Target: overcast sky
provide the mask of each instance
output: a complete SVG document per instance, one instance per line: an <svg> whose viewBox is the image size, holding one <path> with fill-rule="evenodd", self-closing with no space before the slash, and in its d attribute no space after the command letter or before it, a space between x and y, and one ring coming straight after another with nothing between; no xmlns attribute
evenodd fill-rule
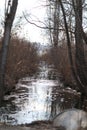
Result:
<svg viewBox="0 0 87 130"><path fill-rule="evenodd" d="M22 15L22 12L26 12L30 14L30 16L29 20L31 20L31 16L33 20L37 20L38 19L43 22L44 22L45 15L46 11L46 7L41 6L41 5L45 5L45 0L19 0L18 2L18 6L16 16ZM45 31L44 33L45 30L40 30L42 29L38 28L31 24L28 23L23 26L24 27L23 31L22 29L21 32L23 35L23 36L27 37L30 41L35 42L35 41L38 42L42 42L42 43L46 41L46 39L44 35ZM1 13L3 17L4 12L3 14L4 6L4 4L5 0L0 0L3 2L0 2L0 15Z"/></svg>

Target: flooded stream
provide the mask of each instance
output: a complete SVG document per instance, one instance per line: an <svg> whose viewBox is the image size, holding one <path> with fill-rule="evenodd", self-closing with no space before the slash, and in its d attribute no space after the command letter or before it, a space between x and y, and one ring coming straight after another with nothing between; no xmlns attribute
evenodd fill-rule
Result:
<svg viewBox="0 0 87 130"><path fill-rule="evenodd" d="M72 91L70 88L64 89L62 84L59 81L57 77L58 77L58 75L54 69L53 71L53 67L44 64L40 64L40 70L35 76L31 77L27 77L20 80L16 86L15 90L10 93L10 95L5 95L4 97L4 101L2 106L0 109L0 122L4 122L8 124L15 125L20 124L31 123L32 121L43 120L47 120L52 119L50 118L56 115L56 114L60 112L62 107L65 106L68 108L74 107L75 104L78 99L78 98L77 94L75 90ZM72 100L74 96L75 98L76 99ZM69 95L69 97L68 97L65 95ZM69 94L70 92L70 96Z"/></svg>

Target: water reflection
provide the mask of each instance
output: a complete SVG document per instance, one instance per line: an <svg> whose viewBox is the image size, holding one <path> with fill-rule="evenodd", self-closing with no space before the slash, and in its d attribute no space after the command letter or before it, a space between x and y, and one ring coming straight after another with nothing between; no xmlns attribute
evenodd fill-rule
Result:
<svg viewBox="0 0 87 130"><path fill-rule="evenodd" d="M14 125L20 124L31 123L32 121L39 120L47 120L53 117L63 109L73 107L76 101L78 100L79 96L77 96L77 92L75 92L69 89L64 89L63 85L60 83L57 77L58 77L56 70L54 70L52 66L48 66L44 64L40 64L40 68L38 73L33 77L22 78L16 86L15 90L8 95L4 96L4 102L1 108L0 109L0 121L3 122ZM75 98L75 100L72 99ZM72 93L72 97L71 95Z"/></svg>
<svg viewBox="0 0 87 130"><path fill-rule="evenodd" d="M53 87L52 92L53 93L52 98L51 114L52 117L54 117L60 112L66 109L72 108L76 108L75 107L78 102L81 103L79 101L80 97L80 93L78 91L78 94L76 90L72 90L71 88L67 87L68 88L60 87L61 86L57 87L59 86L55 87L57 86Z"/></svg>
<svg viewBox="0 0 87 130"><path fill-rule="evenodd" d="M40 66L40 72L35 75L35 76L30 78L28 77L21 80L19 82L16 86L16 88L12 93L11 91L10 95L6 95L4 98L4 103L2 107L0 109L0 120L1 122L5 122L13 125L16 124L20 124L29 123L35 120L46 120L50 118L51 110L51 106L52 92L52 88L55 86L57 86L58 82L57 80L52 80L53 73L49 81L48 76L49 71L53 68L51 68L46 65L44 66Z"/></svg>

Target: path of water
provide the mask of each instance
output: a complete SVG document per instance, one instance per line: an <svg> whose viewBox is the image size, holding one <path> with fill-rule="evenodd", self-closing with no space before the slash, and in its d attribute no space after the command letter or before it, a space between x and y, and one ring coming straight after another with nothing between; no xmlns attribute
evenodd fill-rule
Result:
<svg viewBox="0 0 87 130"><path fill-rule="evenodd" d="M2 106L0 109L0 122L4 122L8 124L15 125L20 124L31 123L32 121L43 120L48 120L55 116L57 114L63 109L69 108L73 108L77 102L79 97L76 91L69 88L67 88L65 89L61 83L59 81L57 77L58 77L56 70L53 69L53 66L49 66L44 63L41 63L39 68L39 72L37 74L32 77L27 77L20 80L19 81L14 90L8 95L4 96L4 101Z"/></svg>
<svg viewBox="0 0 87 130"><path fill-rule="evenodd" d="M51 65L49 68L48 66L44 64L43 66L41 63L40 68L40 73L39 71L36 77L35 76L30 78L30 77L23 78L22 80L19 80L19 82L16 86L16 88L12 93L11 91L10 95L6 95L4 98L4 103L2 107L0 109L0 120L1 122L5 122L9 124L22 124L29 123L36 120L46 120L50 118L51 110L52 91L52 88L58 84L58 80L52 80L56 75L52 69Z"/></svg>

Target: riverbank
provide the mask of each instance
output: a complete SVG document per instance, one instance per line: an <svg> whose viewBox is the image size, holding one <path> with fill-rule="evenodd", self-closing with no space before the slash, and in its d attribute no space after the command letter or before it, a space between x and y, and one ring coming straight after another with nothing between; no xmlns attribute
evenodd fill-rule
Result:
<svg viewBox="0 0 87 130"><path fill-rule="evenodd" d="M7 67L5 69L4 72L0 73L1 74L5 72L5 76L3 80L4 80L4 84L2 86L0 81L0 84L2 87L0 91L0 103L6 93L9 93L15 86L18 83L19 79L20 79L27 76L31 76L35 74L37 72L38 68L39 61L38 50L37 46L29 41L22 39L18 37L12 37L10 43L8 51L7 62L5 66ZM2 39L0 37L0 63L1 61L2 43Z"/></svg>
<svg viewBox="0 0 87 130"><path fill-rule="evenodd" d="M9 126L4 124L0 124L0 130L55 130L57 129L52 126L52 122L44 121L36 121L38 122L34 122L34 123L21 126ZM59 128L58 130L63 130Z"/></svg>
<svg viewBox="0 0 87 130"><path fill-rule="evenodd" d="M0 109L0 122L5 122L10 125L19 125L23 124L30 123L33 121L40 120L49 120L51 113L51 104L52 98L54 94L52 90L58 85L58 81L56 80L51 79L52 78L54 73L53 74L52 68L46 65L41 64L39 68L40 71L35 75L32 77L27 77L19 80L18 84L16 85L14 90L10 93L5 95L3 101L2 105ZM52 70L52 75L51 73ZM50 80L49 78L50 77Z"/></svg>

